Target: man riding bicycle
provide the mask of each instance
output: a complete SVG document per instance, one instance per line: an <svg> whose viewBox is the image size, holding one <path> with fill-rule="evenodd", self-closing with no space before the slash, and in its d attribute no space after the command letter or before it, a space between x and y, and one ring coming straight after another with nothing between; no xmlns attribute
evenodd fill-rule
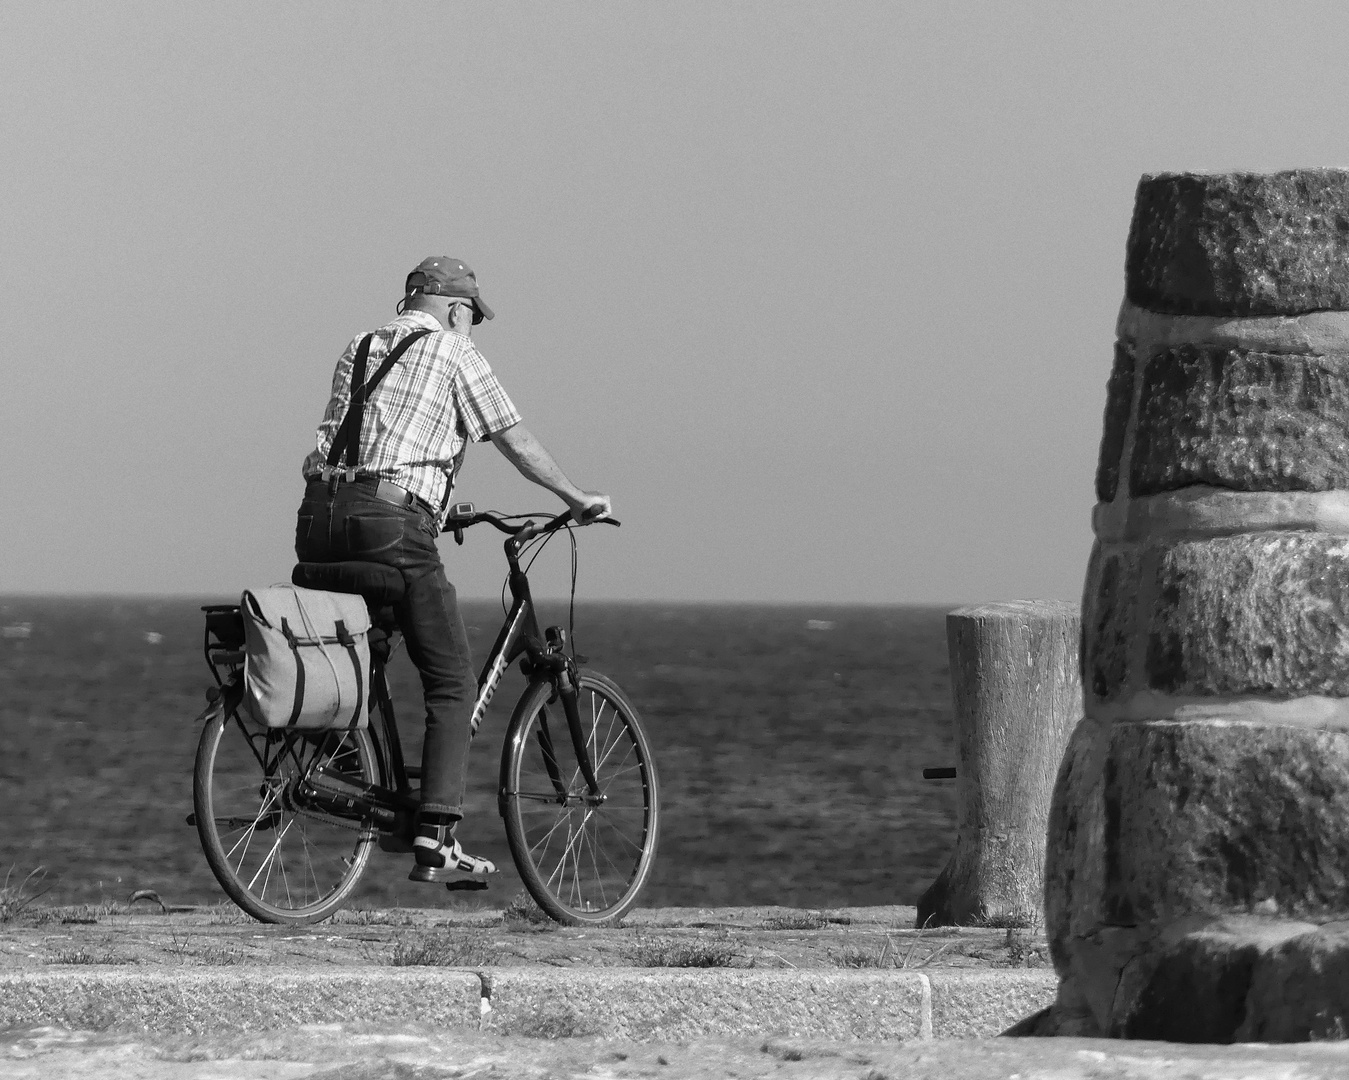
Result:
<svg viewBox="0 0 1349 1080"><path fill-rule="evenodd" d="M559 495L577 520L607 516L612 511L609 496L574 486L528 429L471 338L472 326L495 315L481 299L474 272L458 259L428 256L408 275L397 319L352 341L337 363L330 399L317 432L316 446L303 463L306 490L297 517L296 552L301 562L370 561L397 567L406 581L406 595L393 610L422 683L426 710L421 799L414 842L413 880L442 881L447 870L479 875L496 872L492 862L465 853L453 833L462 816L471 716L476 687L466 632L436 544L468 441L490 441L528 479ZM340 433L352 402L352 378L370 363L360 384L369 387L358 431ZM394 362L377 382L373 381L393 353Z"/></svg>

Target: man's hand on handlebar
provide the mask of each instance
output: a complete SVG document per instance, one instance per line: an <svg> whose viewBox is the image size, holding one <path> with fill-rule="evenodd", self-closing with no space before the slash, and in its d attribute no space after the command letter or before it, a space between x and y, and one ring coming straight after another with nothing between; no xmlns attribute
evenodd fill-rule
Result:
<svg viewBox="0 0 1349 1080"><path fill-rule="evenodd" d="M609 495L593 491L582 491L580 499L565 499L571 511L572 517L577 523L587 523L609 517L613 511Z"/></svg>

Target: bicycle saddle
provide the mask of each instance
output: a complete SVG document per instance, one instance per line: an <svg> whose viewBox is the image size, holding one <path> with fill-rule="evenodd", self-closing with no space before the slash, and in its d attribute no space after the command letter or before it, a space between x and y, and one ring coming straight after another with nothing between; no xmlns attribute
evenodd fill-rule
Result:
<svg viewBox="0 0 1349 1080"><path fill-rule="evenodd" d="M404 597L406 586L402 573L397 569L385 564L362 561L339 561L335 562L300 562L294 567L291 580L298 587L361 595L372 610L396 604Z"/></svg>

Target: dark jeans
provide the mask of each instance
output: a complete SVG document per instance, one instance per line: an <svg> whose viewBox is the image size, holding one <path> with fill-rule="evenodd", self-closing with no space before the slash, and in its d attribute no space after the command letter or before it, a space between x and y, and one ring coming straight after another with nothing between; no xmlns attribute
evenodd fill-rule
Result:
<svg viewBox="0 0 1349 1080"><path fill-rule="evenodd" d="M420 674L426 707L426 732L422 758L422 811L460 817L465 783L471 712L477 690L467 638L453 586L448 582L436 543L438 526L428 511L398 507L372 495L373 482L340 483L334 496L325 481L309 481L297 520L296 553L300 561L362 560L388 564L401 570L408 586L404 599L393 611L407 643L409 655Z"/></svg>

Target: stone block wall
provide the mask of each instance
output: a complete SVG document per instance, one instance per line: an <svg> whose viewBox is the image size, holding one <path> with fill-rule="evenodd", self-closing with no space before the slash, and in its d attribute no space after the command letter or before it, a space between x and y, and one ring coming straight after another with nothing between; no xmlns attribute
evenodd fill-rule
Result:
<svg viewBox="0 0 1349 1080"><path fill-rule="evenodd" d="M1062 989L1057 1010L1065 1030L1088 1034L1176 1033L1168 965L1191 965L1237 942L1187 985L1216 986L1237 1004L1204 1021L1206 1034L1246 1026L1261 955L1349 912L1349 171L1301 170L1275 174L1145 176L1139 185L1126 262L1126 297L1120 313L1096 479L1095 536L1084 589L1081 661L1085 714L1064 757L1050 814L1045 917ZM1339 1007L1349 1023L1349 994Z"/></svg>

